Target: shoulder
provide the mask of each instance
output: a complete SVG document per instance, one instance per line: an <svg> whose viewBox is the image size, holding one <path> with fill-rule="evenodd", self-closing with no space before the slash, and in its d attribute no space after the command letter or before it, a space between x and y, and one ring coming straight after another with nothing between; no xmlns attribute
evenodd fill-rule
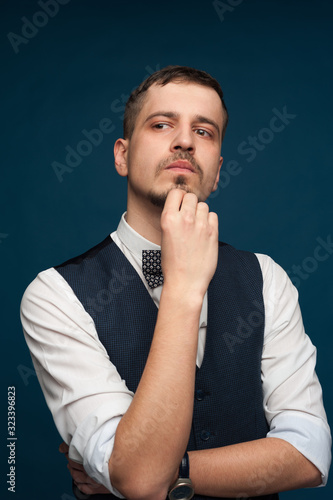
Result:
<svg viewBox="0 0 333 500"><path fill-rule="evenodd" d="M260 253L256 253L237 249L231 245L223 242L219 242L219 270L229 267L229 274L238 273L250 280L262 281L263 295L268 296L281 297L284 293L288 298L293 297L293 300L298 300L298 292L284 269L268 255Z"/></svg>
<svg viewBox="0 0 333 500"><path fill-rule="evenodd" d="M269 256L264 254L259 253L255 253L255 255L258 260L263 276L263 280L266 285L266 287L270 286L276 289L287 290L297 294L297 290L292 283L286 271L276 262Z"/></svg>
<svg viewBox="0 0 333 500"><path fill-rule="evenodd" d="M104 251L105 249L110 247L113 241L109 234L105 239L93 247L83 253L64 262L53 267L58 270L65 267L73 265L78 265L84 262L93 258Z"/></svg>
<svg viewBox="0 0 333 500"><path fill-rule="evenodd" d="M22 298L22 303L28 300L32 301L36 298L40 298L44 297L45 299L58 290L62 293L66 293L67 286L66 282L53 266L39 273L34 279L27 287Z"/></svg>
<svg viewBox="0 0 333 500"><path fill-rule="evenodd" d="M21 302L20 311L21 309L21 315L28 316L34 311L43 311L49 310L56 305L57 308L61 304L67 308L77 302L77 300L72 289L64 278L58 273L56 269L52 267L39 273L33 281L29 284L24 293Z"/></svg>
<svg viewBox="0 0 333 500"><path fill-rule="evenodd" d="M287 274L283 268L268 255L260 253L237 249L231 245L224 242L219 242L219 254L221 259L229 257L245 265L254 267L260 270L264 281L273 282L273 281L286 282L291 282Z"/></svg>
<svg viewBox="0 0 333 500"><path fill-rule="evenodd" d="M261 278L262 274L260 264L258 259L255 253L244 250L240 250L236 248L231 245L224 242L219 242L219 252L218 269L229 269L229 272L232 273L237 272L244 273L249 276L254 275Z"/></svg>

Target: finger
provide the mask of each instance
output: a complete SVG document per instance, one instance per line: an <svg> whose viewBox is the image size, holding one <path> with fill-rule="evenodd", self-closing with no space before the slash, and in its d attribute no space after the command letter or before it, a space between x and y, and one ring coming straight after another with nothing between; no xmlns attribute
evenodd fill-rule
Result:
<svg viewBox="0 0 333 500"><path fill-rule="evenodd" d="M68 467L72 470L82 471L85 472L84 469L83 465L73 461L70 459L68 459Z"/></svg>
<svg viewBox="0 0 333 500"><path fill-rule="evenodd" d="M85 493L109 493L109 490L108 490L102 485L97 482L85 473L84 474L82 473L76 472L72 474L72 477L75 485L79 487L80 491L81 491ZM90 491L87 490L89 489Z"/></svg>
<svg viewBox="0 0 333 500"><path fill-rule="evenodd" d="M199 217L201 216L205 218L207 218L209 213L209 207L207 203L203 202L199 202L197 205L197 214Z"/></svg>
<svg viewBox="0 0 333 500"><path fill-rule="evenodd" d="M208 219L209 225L213 228L215 228L218 232L218 215L214 212L209 212Z"/></svg>
<svg viewBox="0 0 333 500"><path fill-rule="evenodd" d="M98 485L78 484L74 482L74 483L78 488L80 492L86 494L86 495L97 494L110 494L110 491L105 488L104 486L100 485Z"/></svg>
<svg viewBox="0 0 333 500"><path fill-rule="evenodd" d="M64 454L68 453L69 448L67 444L64 442L62 442L59 447L59 452L62 453L66 453Z"/></svg>
<svg viewBox="0 0 333 500"><path fill-rule="evenodd" d="M97 492L93 490L99 490L104 487L103 486L97 483L94 484L89 482L78 482L74 481L74 485L75 483L79 488L82 492L83 491L83 487L88 488L93 491L89 492L91 493L95 493ZM106 493L110 493L107 489L105 492ZM99 491L98 493L103 493L103 491Z"/></svg>
<svg viewBox="0 0 333 500"><path fill-rule="evenodd" d="M89 484L93 485L98 484L84 472L83 472L75 470L73 471L71 471L71 475L75 483L80 484Z"/></svg>
<svg viewBox="0 0 333 500"><path fill-rule="evenodd" d="M179 211L182 201L186 193L183 189L175 188L171 190L170 191L167 196L164 207L164 211Z"/></svg>
<svg viewBox="0 0 333 500"><path fill-rule="evenodd" d="M198 203L198 199L196 195L193 193L186 193L183 198L182 204L180 210L184 212L185 211L195 212L196 212Z"/></svg>

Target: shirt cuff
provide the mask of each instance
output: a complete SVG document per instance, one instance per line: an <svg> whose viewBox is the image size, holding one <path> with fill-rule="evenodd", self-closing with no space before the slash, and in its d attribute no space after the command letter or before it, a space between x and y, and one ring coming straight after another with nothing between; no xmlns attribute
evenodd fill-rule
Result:
<svg viewBox="0 0 333 500"><path fill-rule="evenodd" d="M124 498L111 484L108 464L113 448L116 430L122 416L127 410L132 398L123 398L122 405L119 405L119 413L106 421L105 415L110 414L112 409L109 404L104 405L99 408L99 413L92 413L85 418L76 429L69 446L69 457L73 460L83 464L84 468L88 475L100 484L104 485L111 493L120 498Z"/></svg>
<svg viewBox="0 0 333 500"><path fill-rule="evenodd" d="M85 451L83 465L88 475L99 483L104 485L111 493L120 498L125 498L111 485L109 470L109 460L113 449L115 437L116 428L120 421L121 417L117 417L106 423L94 434L91 437L87 444Z"/></svg>
<svg viewBox="0 0 333 500"><path fill-rule="evenodd" d="M321 473L322 477L322 484L319 486L326 486L331 460L331 434L327 423L316 417L302 413L301 415L297 412L291 412L283 412L274 417L271 423L267 437L271 437L283 439L291 444L311 462L316 466Z"/></svg>

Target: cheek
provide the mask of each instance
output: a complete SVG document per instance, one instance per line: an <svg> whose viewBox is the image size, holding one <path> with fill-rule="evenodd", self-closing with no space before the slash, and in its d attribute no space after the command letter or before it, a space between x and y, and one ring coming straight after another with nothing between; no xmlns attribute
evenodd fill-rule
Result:
<svg viewBox="0 0 333 500"><path fill-rule="evenodd" d="M161 146L155 138L150 136L146 136L142 137L138 136L135 141L131 146L130 151L130 156L133 160L138 161L142 163L149 161L152 159L157 157L160 150L161 150Z"/></svg>
<svg viewBox="0 0 333 500"><path fill-rule="evenodd" d="M209 172L206 177L206 184L208 189L212 190L216 190L219 178L219 162L216 166L216 164L212 165L210 169L209 168Z"/></svg>
<svg viewBox="0 0 333 500"><path fill-rule="evenodd" d="M148 176L155 175L160 162L167 158L170 152L164 150L163 146L156 141L153 140L149 142L146 139L145 143L138 144L138 147L133 150L129 156L129 165L135 168L143 174L141 175Z"/></svg>
<svg viewBox="0 0 333 500"><path fill-rule="evenodd" d="M138 148L130 153L128 157L128 167L129 177L137 182L141 184L145 183L155 170L154 165L150 156L144 148Z"/></svg>

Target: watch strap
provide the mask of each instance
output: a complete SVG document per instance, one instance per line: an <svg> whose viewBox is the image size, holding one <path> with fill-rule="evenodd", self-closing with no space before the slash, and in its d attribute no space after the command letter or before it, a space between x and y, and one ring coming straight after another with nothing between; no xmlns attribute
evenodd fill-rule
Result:
<svg viewBox="0 0 333 500"><path fill-rule="evenodd" d="M194 490L192 482L189 476L189 457L186 451L179 467L179 477L171 487L168 493L168 500L191 500L194 495Z"/></svg>
<svg viewBox="0 0 333 500"><path fill-rule="evenodd" d="M189 457L187 452L186 451L182 459L179 469L179 477L182 478L189 478Z"/></svg>

